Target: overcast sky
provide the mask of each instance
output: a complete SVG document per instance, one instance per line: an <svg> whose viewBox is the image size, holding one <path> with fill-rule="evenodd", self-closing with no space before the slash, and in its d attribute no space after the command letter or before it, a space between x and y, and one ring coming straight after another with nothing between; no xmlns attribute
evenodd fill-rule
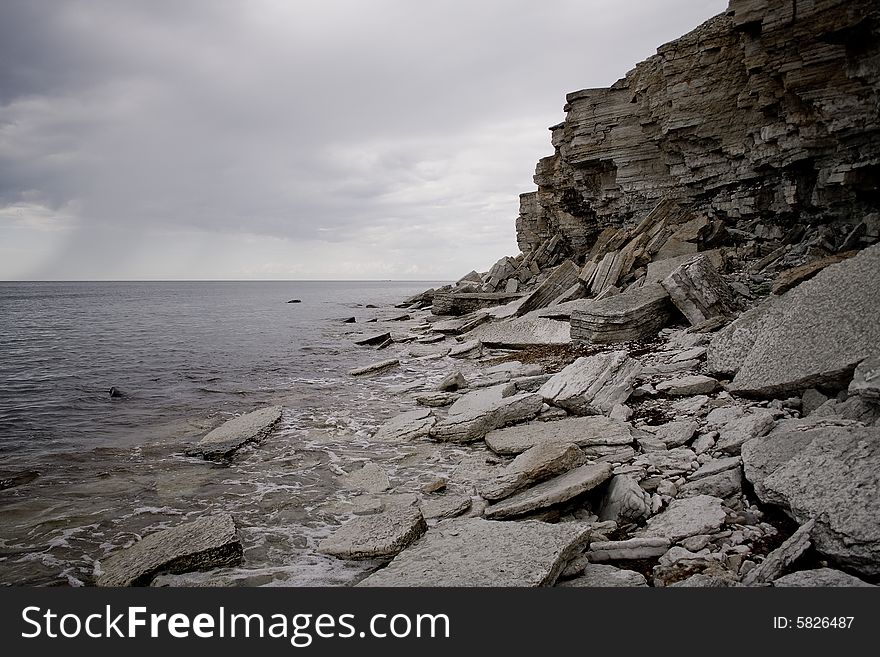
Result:
<svg viewBox="0 0 880 657"><path fill-rule="evenodd" d="M661 46L726 8L726 0L303 0L101 1L0 0L0 279L452 279L516 253L515 228L519 193L535 189L532 177L536 160L552 153L547 127L562 120L565 92L611 84Z"/></svg>

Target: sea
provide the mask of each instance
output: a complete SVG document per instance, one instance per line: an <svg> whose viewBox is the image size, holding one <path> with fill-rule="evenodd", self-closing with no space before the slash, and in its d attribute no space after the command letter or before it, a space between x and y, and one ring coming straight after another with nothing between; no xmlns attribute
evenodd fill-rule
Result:
<svg viewBox="0 0 880 657"><path fill-rule="evenodd" d="M145 535L209 513L229 512L235 518L244 548L243 565L166 582L199 585L351 585L377 565L372 563L343 561L320 555L316 545L353 514L355 492L345 487L345 475L374 460L389 474L395 492L417 491L424 482L449 473L459 459L455 447L377 443L370 438L380 424L397 413L415 408L410 389L439 380L446 372L441 360L414 356L403 343L379 351L354 345L355 336L396 327L394 305L438 282L217 281L213 282L1 282L0 296L0 585L74 586L91 585L103 559ZM243 447L229 462L217 463L186 455L186 448L223 421L270 403L285 406L279 427L265 441ZM400 357L401 366L369 378L351 377L350 369L391 357ZM111 386L121 392L120 398L109 395Z"/></svg>

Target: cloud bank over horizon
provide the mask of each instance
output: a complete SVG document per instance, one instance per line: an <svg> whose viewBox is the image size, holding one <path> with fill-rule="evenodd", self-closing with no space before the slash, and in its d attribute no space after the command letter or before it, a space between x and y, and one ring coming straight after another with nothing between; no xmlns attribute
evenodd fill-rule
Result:
<svg viewBox="0 0 880 657"><path fill-rule="evenodd" d="M610 84L661 46L726 8L724 0L670 0L661 4L595 0L406 2L402 0L255 0L163 2L101 0L49 2L7 1L0 10L0 279L454 279L472 269L486 270L498 257L517 254L514 223L520 193L533 190L534 162L552 152L547 127L562 120L565 92Z"/></svg>

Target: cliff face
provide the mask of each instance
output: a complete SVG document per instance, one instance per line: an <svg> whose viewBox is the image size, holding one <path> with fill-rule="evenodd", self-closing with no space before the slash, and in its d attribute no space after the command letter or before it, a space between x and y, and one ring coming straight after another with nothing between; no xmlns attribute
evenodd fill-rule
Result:
<svg viewBox="0 0 880 657"><path fill-rule="evenodd" d="M880 6L870 0L731 0L728 10L679 39L667 44L608 89L589 89L568 93L565 122L551 128L554 154L539 161L534 178L539 191L522 195L517 227L518 245L526 256L554 237L567 253L582 261L604 228L633 227L663 200L673 201L712 224L780 232L796 224L853 224L880 207Z"/></svg>

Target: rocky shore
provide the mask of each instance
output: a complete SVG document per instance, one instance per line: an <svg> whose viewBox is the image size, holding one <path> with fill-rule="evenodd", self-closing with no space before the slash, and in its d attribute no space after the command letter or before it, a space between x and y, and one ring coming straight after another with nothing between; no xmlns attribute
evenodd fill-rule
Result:
<svg viewBox="0 0 880 657"><path fill-rule="evenodd" d="M539 162L535 178L539 191L523 195L517 233L521 253L401 303L372 334L353 324L352 343L376 351L375 363L349 372L369 387L370 377L403 365L442 364L446 376L408 386L411 408L380 426L370 440L406 444L455 443L464 454L451 474L422 485L418 494L396 492L380 461L355 472L355 516L317 546L320 552L342 559L375 559L377 567L360 586L865 586L880 583L880 351L880 220L876 182L880 151L878 8L866 2L799 3L733 0L728 11L661 49L610 88L569 93L566 121L551 129L555 154ZM241 557L226 519L194 533L199 549L180 548L199 568ZM263 423L244 422L246 437L223 432L201 446L205 456L222 454L270 427L279 410L268 409ZM144 581L144 572L114 573L108 560L103 582ZM159 532L134 545L165 544Z"/></svg>

